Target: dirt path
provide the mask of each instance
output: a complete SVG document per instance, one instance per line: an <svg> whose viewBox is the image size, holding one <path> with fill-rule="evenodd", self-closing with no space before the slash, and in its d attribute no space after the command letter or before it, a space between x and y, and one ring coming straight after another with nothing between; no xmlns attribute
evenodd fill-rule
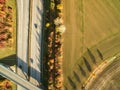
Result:
<svg viewBox="0 0 120 90"><path fill-rule="evenodd" d="M119 74L120 70L120 62L119 57L118 59L114 61L111 65L106 68L105 69L100 75L98 75L96 79L95 79L93 83L87 90L95 90L99 88L99 90L119 90L117 84L117 82L119 85L119 81L118 83L116 79L116 81L115 82L113 78L117 78L114 76L117 76ZM109 82L111 82L114 81L114 85L110 86L112 87L108 86L112 83ZM105 89L106 88L108 89ZM115 89L116 88L118 89Z"/></svg>

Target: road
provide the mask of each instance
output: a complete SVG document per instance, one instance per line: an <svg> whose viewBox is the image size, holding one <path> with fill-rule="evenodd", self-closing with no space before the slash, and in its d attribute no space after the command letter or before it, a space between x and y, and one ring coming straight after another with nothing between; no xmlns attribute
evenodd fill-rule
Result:
<svg viewBox="0 0 120 90"><path fill-rule="evenodd" d="M107 82L110 82L115 75L119 72L120 72L120 57L115 60L114 61L114 62L110 64L107 68L105 68L103 72L96 77L96 78L89 88L85 90L104 90L102 89L108 85L106 84L110 84ZM116 87L115 83L114 85L110 87L114 88L114 90L118 90L119 89L115 89L115 85Z"/></svg>
<svg viewBox="0 0 120 90"><path fill-rule="evenodd" d="M17 70L17 74L21 76L22 78L27 79L28 68L27 61L27 54L28 56L27 50L28 46L27 48L28 44L28 31L29 25L28 27L29 23L29 0L16 0L17 6L17 58L18 56L17 61L17 66L18 64ZM18 85L17 88L17 90L26 90L26 89Z"/></svg>
<svg viewBox="0 0 120 90"><path fill-rule="evenodd" d="M17 54L18 60L16 61L18 61L17 65L18 63L17 73L24 78L26 78L22 71L23 70L24 70L25 75L26 74L28 73L28 69L26 68L28 68L27 61L27 56L28 52L27 54L28 38L28 31L29 25L28 27L29 21L29 0L17 0ZM21 68L18 67L20 66ZM22 67L22 70L21 69Z"/></svg>
<svg viewBox="0 0 120 90"><path fill-rule="evenodd" d="M31 55L30 59L31 57L30 66L32 67L30 72L32 73L30 75L35 77L36 78L31 77L30 80L32 83L38 86L39 86L41 80L40 76L41 72L40 70L41 70L40 66L41 66L40 62L41 64L41 39L42 25L42 20L43 8L43 4L42 0L33 0L32 11L32 24L31 39Z"/></svg>
<svg viewBox="0 0 120 90"><path fill-rule="evenodd" d="M0 65L0 75L1 75L6 78L10 80L23 87L27 90L43 90L39 88L34 85L26 80L27 79L24 79L12 71L10 70L6 67L1 64ZM22 90L23 90L23 89L22 88Z"/></svg>
<svg viewBox="0 0 120 90"><path fill-rule="evenodd" d="M17 40L18 41L17 44L18 49L17 47L18 62L18 66L17 70L18 74L24 78L28 79L27 78L28 70L28 48L31 48L30 49L30 54L29 52L30 58L30 83L31 81L34 85L39 86L40 86L40 72L41 74L40 69L40 62L41 62L40 60L41 40L42 21L42 15L43 11L42 0L33 0L32 5L32 10L31 8L32 14L32 20L31 20L32 22L29 21L29 14L30 14L29 10L30 4L29 6L30 0L17 0L17 9L18 13L17 17L18 25ZM29 45L30 47L28 47L28 32L30 30L31 30L30 41L31 41L30 44L32 45ZM32 25L32 28L29 27L29 25Z"/></svg>

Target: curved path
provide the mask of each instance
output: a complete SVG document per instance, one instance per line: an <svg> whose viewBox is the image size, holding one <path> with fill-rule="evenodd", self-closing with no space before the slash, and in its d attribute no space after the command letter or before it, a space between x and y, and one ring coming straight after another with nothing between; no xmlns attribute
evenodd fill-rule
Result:
<svg viewBox="0 0 120 90"><path fill-rule="evenodd" d="M111 82L112 78L117 74L120 73L120 57L118 58L117 59L112 62L114 63L111 63L108 67L104 69L102 73L98 75L94 81L87 90L104 90L103 87L104 89L107 85L108 83L109 85L111 84L107 82ZM119 90L120 88L118 88L117 89L116 84L114 84L110 87L113 88L115 90ZM111 90L109 89L111 88L107 89L105 90Z"/></svg>

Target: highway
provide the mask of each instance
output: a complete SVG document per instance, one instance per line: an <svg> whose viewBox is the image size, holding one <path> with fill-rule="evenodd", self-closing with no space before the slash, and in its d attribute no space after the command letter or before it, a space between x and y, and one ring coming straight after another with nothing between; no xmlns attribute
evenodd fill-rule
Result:
<svg viewBox="0 0 120 90"><path fill-rule="evenodd" d="M35 86L31 83L21 77L9 69L5 66L1 64L0 65L0 75L1 75L6 78L12 81L18 85L21 85L19 86L24 87L24 90L43 90ZM23 90L22 88L21 90Z"/></svg>
<svg viewBox="0 0 120 90"><path fill-rule="evenodd" d="M42 0L33 0L32 9L32 24L31 39L31 55L30 59L31 57L30 64L31 68L32 66L30 73L31 71L30 75L33 76L33 74L35 78L31 77L30 80L31 82L32 80L32 83L38 86L39 86L40 82L39 84L40 80L41 82L40 78L41 80L40 75L41 73L40 68L41 70L40 65L41 61L40 59L41 55L40 51L41 53L41 39L42 25L42 20L43 8L43 4Z"/></svg>
<svg viewBox="0 0 120 90"><path fill-rule="evenodd" d="M43 7L42 0L33 0L32 5L32 7L31 8L30 6L30 0L17 0L17 57L18 55L17 73L21 76L26 79L28 78L28 47L30 51L29 50L30 62L29 60L30 69L29 74L30 72L30 83L31 81L34 85L39 86L40 86L40 73L41 73L40 71L41 67L40 69L40 64L41 60L40 62L41 52L40 54L41 46L41 35L42 25L42 21ZM29 38L30 42L28 46L28 34L29 30L31 31L30 36L32 38ZM31 14L32 19L30 23L30 8L32 9L31 10L32 16ZM29 25L32 25L32 28L29 27ZM18 87L19 89L19 86Z"/></svg>
<svg viewBox="0 0 120 90"><path fill-rule="evenodd" d="M18 60L17 66L18 64L17 73L24 78L26 78L25 75L24 75L25 73L27 76L28 70L28 65L26 64L27 62L27 55L28 55L27 51L28 47L27 48L28 44L28 31L29 25L28 27L29 23L29 0L17 0L17 56L18 58L17 62ZM23 70L24 72L24 73L23 75ZM22 67L22 71L21 69Z"/></svg>
<svg viewBox="0 0 120 90"><path fill-rule="evenodd" d="M17 67L18 65L17 70L17 74L21 76L22 78L27 79L28 68L27 61L27 56L28 58L27 54L28 55L27 51L28 47L27 48L28 44L28 31L29 25L28 27L29 23L29 0L16 0L17 6L17 58L18 56L17 61ZM26 90L26 89L18 85L17 86L17 90Z"/></svg>

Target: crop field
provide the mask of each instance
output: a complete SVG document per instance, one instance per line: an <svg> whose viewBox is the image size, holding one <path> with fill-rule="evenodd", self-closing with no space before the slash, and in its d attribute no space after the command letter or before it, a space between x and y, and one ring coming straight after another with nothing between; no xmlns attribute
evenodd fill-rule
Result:
<svg viewBox="0 0 120 90"><path fill-rule="evenodd" d="M64 47L63 66L64 82L64 86L66 89L67 90L73 90L77 89L80 90L84 85L86 80L94 69L102 62L110 57L114 56L115 55L120 52L119 47L120 49L120 24L119 26L120 20L120 11L119 13L120 5L120 1L118 0L65 0L64 3L64 20L66 27L66 31L64 35Z"/></svg>

